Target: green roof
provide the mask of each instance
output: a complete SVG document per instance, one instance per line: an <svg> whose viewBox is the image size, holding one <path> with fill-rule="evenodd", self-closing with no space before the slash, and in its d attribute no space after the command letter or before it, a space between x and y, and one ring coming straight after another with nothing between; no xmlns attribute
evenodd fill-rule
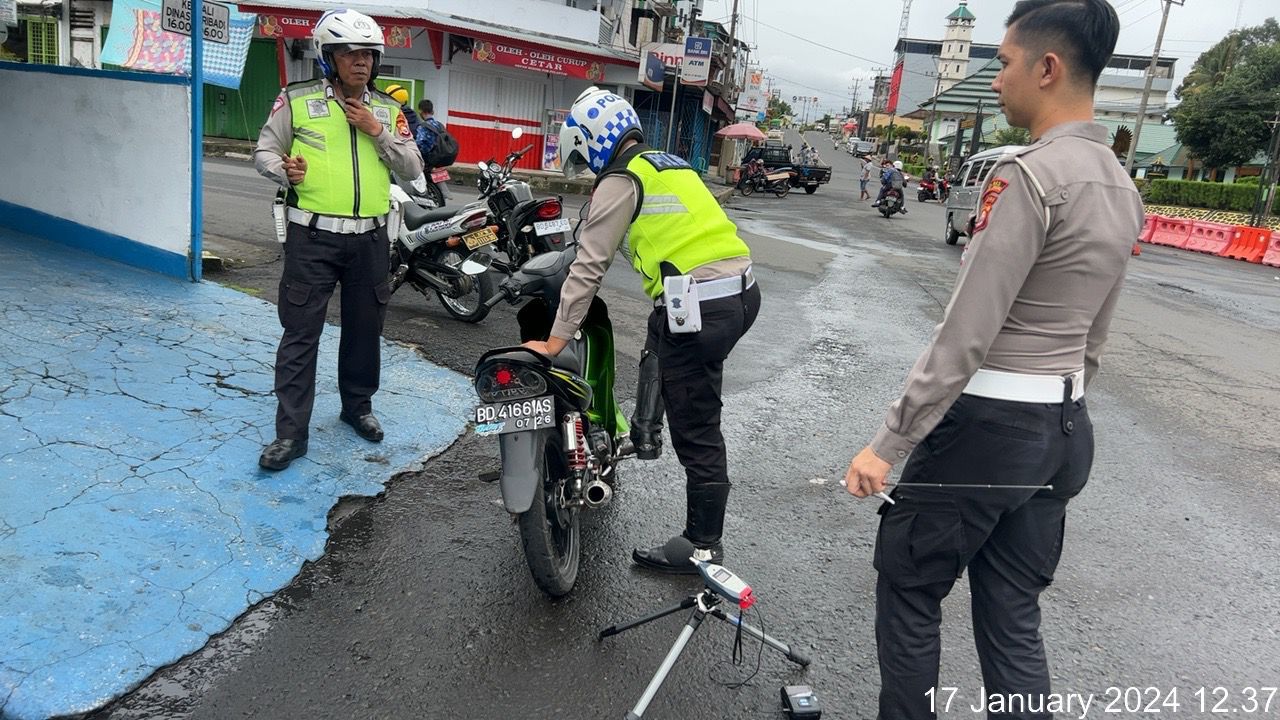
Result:
<svg viewBox="0 0 1280 720"><path fill-rule="evenodd" d="M976 20L976 16L972 12L968 10L964 0L961 0L959 7L945 18L949 20L955 19L972 20Z"/></svg>
<svg viewBox="0 0 1280 720"><path fill-rule="evenodd" d="M984 105L984 110L998 108L998 95L991 88L991 84L1000 70L1000 62L993 57L967 77L938 95L936 108L938 113L975 113L980 100ZM932 111L935 101L931 98L921 104L920 109Z"/></svg>

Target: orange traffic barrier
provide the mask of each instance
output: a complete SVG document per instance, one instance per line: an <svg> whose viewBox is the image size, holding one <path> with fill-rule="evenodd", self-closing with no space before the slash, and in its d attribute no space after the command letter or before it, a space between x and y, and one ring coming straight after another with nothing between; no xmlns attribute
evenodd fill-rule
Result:
<svg viewBox="0 0 1280 720"><path fill-rule="evenodd" d="M1259 263L1267 252L1273 232L1267 228L1262 228L1238 226L1238 233L1235 241L1233 242L1221 252L1221 256L1253 263Z"/></svg>
<svg viewBox="0 0 1280 720"><path fill-rule="evenodd" d="M1149 240L1150 243L1179 248L1184 248L1188 241L1193 224L1190 220L1157 216L1153 231Z"/></svg>
<svg viewBox="0 0 1280 720"><path fill-rule="evenodd" d="M1240 228L1224 224L1198 220L1193 222L1189 237L1185 245L1185 249L1197 252L1220 255L1228 249L1235 241Z"/></svg>
<svg viewBox="0 0 1280 720"><path fill-rule="evenodd" d="M1145 216L1144 225L1138 237L1138 241L1143 242L1150 242L1155 229L1156 222L1162 216L1149 214ZM1134 252L1135 255L1140 253Z"/></svg>
<svg viewBox="0 0 1280 720"><path fill-rule="evenodd" d="M1280 232L1272 231L1269 245L1267 250L1262 259L1262 263L1274 267L1280 267Z"/></svg>

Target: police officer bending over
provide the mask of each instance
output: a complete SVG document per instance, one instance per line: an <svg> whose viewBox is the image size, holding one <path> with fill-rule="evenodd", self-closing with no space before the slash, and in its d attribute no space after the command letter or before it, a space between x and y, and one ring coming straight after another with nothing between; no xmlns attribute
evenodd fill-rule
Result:
<svg viewBox="0 0 1280 720"><path fill-rule="evenodd" d="M1115 10L1103 0L1022 0L1012 10L998 56L1003 68L992 85L1012 126L1029 128L1034 143L1003 158L990 172L953 295L934 337L909 374L903 395L893 404L872 443L854 458L845 477L849 491L860 498L883 489L893 464L906 459L901 483L1017 485L1016 489L896 487L894 505L884 504L874 558L878 573L876 623L881 679L879 717L886 720L934 718L927 693L938 685L940 604L963 569L968 567L975 638L986 693L1031 698L1050 693L1050 678L1040 631L1039 595L1051 583L1061 552L1067 503L1085 487L1093 455L1093 434L1083 395L1093 381L1133 241L1142 224L1142 207L1135 188L1109 148L1107 129L1093 122L1094 86L1115 45L1119 26ZM1048 712L1013 712L992 718L1051 718Z"/></svg>
<svg viewBox="0 0 1280 720"><path fill-rule="evenodd" d="M571 178L588 168L597 173L588 215L581 226L579 250L562 290L561 300L548 341L525 344L548 355L557 355L580 326L620 245L642 278L646 292L655 302L640 363L637 403L630 436L640 458L651 459L660 456L663 406L671 426L672 444L686 472L687 519L684 534L702 556L716 563L723 560L721 540L729 484L725 443L720 430L723 361L754 322L760 306L760 292L752 276L749 250L711 193L684 159L646 147L637 115L627 101L609 92L590 87L575 101L560 133L559 150L564 173ZM633 550L633 560L641 566L665 572L697 573L687 557L667 557L662 546ZM692 302L682 290L695 282L699 300ZM694 309L700 313L701 331L687 332L695 325Z"/></svg>
<svg viewBox="0 0 1280 720"><path fill-rule="evenodd" d="M279 471L307 452L308 429L314 401L317 352L330 297L337 282L342 284L338 382L342 405L340 418L371 443L381 441L384 433L372 412L371 398L379 386L381 333L389 294L388 277L389 244L386 217L390 207L390 170L409 179L422 173L422 162L397 101L373 88L384 46L383 32L369 16L340 8L323 14L312 34L325 78L288 85L277 99L253 154L258 171L287 189L288 221L284 250L285 263L279 290L278 313L284 331L277 353L275 387L277 399L276 438L259 457L262 468Z"/></svg>

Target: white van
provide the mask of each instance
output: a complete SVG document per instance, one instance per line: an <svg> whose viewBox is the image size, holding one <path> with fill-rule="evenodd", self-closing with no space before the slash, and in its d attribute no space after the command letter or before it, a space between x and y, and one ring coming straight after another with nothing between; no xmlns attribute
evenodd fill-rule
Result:
<svg viewBox="0 0 1280 720"><path fill-rule="evenodd" d="M977 153L966 160L961 167L952 185L945 207L944 241L950 245L956 244L960 236L968 234L969 219L976 211L981 194L991 170L1000 158L1007 154L1021 149L1026 146L1012 145L994 148Z"/></svg>

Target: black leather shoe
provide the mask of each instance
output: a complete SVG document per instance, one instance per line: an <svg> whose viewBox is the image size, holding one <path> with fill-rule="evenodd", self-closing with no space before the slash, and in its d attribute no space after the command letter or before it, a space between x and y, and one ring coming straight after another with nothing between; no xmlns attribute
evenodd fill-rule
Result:
<svg viewBox="0 0 1280 720"><path fill-rule="evenodd" d="M258 463L262 468L275 471L283 470L289 466L292 461L305 455L308 449L308 443L306 439L276 439L263 450Z"/></svg>
<svg viewBox="0 0 1280 720"><path fill-rule="evenodd" d="M344 412L340 414L340 419L344 422L353 427L359 436L368 441L377 443L383 440L384 434L379 422L372 413L356 416Z"/></svg>
<svg viewBox="0 0 1280 720"><path fill-rule="evenodd" d="M688 548L688 540L679 535L663 545L647 549L633 549L632 559L638 566L668 574L695 575L699 572L688 556L680 557L679 547ZM724 553L720 543L716 543L708 548L695 548L694 556L701 560L716 564L723 564Z"/></svg>

